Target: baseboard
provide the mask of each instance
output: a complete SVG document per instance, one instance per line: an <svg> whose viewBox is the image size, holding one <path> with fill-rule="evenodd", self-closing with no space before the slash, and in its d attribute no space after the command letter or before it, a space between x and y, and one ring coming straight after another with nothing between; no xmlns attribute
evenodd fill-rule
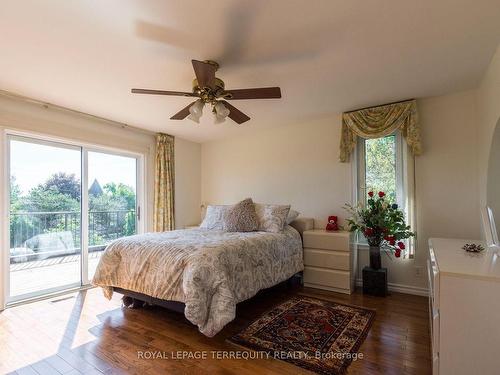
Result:
<svg viewBox="0 0 500 375"><path fill-rule="evenodd" d="M391 291L401 293L415 295L428 297L428 289L426 288L418 287L407 285L392 283L388 283L388 287L389 291ZM362 279L356 279L356 286L362 286Z"/></svg>
<svg viewBox="0 0 500 375"><path fill-rule="evenodd" d="M326 290L335 292L340 293L347 294L351 294L351 290L350 289L346 289L331 287L309 283L304 282L304 287Z"/></svg>

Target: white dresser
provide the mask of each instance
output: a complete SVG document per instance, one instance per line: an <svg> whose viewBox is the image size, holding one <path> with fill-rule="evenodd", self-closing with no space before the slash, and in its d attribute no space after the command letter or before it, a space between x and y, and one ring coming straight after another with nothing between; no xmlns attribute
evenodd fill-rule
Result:
<svg viewBox="0 0 500 375"><path fill-rule="evenodd" d="M431 335L433 374L447 375L500 374L500 257L491 251L485 251L481 254L470 254L461 249L465 243L480 243L484 245L481 241L433 238L429 242L429 259L428 264Z"/></svg>
<svg viewBox="0 0 500 375"><path fill-rule="evenodd" d="M303 231L304 257L304 286L350 294L354 291L355 271L354 273L356 258L350 242L350 233L345 231L331 232L321 229Z"/></svg>

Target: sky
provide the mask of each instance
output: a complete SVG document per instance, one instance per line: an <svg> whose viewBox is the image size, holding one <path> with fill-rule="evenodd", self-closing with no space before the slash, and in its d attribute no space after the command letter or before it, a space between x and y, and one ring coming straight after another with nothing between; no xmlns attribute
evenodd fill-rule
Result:
<svg viewBox="0 0 500 375"><path fill-rule="evenodd" d="M17 183L24 194L37 185L44 182L54 173L63 172L76 175L80 180L81 172L81 152L79 148L70 146L57 147L47 144L32 143L16 140L12 140L10 144L10 174L15 177ZM136 189L136 159L134 158L96 152L89 152L88 161L88 173L89 187L96 178L102 187L109 182L123 183Z"/></svg>

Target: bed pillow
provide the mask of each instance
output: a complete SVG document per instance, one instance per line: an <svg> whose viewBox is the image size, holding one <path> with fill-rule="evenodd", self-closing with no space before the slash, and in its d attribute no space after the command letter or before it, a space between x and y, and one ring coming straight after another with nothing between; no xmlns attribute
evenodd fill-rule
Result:
<svg viewBox="0 0 500 375"><path fill-rule="evenodd" d="M252 199L248 198L234 205L209 205L207 208L205 218L199 227L203 229L216 230L221 230L231 232L246 232L258 230L258 220Z"/></svg>
<svg viewBox="0 0 500 375"><path fill-rule="evenodd" d="M258 219L259 224L258 229L259 231L263 231L275 233L279 233L282 232L286 224L286 220L290 209L290 205L283 205L261 204L255 204L255 209Z"/></svg>
<svg viewBox="0 0 500 375"><path fill-rule="evenodd" d="M296 219L300 214L301 213L295 210L291 209L290 209L287 217L286 222L288 225Z"/></svg>
<svg viewBox="0 0 500 375"><path fill-rule="evenodd" d="M231 206L225 205L208 205L206 211L204 219L200 225L200 228L204 229L215 230L223 230L223 220L222 218L224 210Z"/></svg>
<svg viewBox="0 0 500 375"><path fill-rule="evenodd" d="M222 213L223 226L223 230L230 232L249 232L257 230L259 223L254 204L252 199L248 198L234 205L230 206Z"/></svg>

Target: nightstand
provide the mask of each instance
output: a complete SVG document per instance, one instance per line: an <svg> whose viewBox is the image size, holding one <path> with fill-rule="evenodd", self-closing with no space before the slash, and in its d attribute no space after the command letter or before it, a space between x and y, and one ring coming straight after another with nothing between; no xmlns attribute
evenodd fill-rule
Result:
<svg viewBox="0 0 500 375"><path fill-rule="evenodd" d="M354 291L356 257L350 239L350 233L345 231L331 232L321 229L303 231L304 263L304 286L350 294Z"/></svg>

